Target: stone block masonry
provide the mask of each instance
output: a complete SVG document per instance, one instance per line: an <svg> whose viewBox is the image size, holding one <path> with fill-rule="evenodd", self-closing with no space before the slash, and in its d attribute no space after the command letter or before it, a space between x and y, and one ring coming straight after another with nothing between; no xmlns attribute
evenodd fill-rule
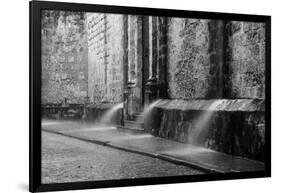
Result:
<svg viewBox="0 0 281 193"><path fill-rule="evenodd" d="M97 104L103 102L116 103L121 102L129 81L134 87L132 91L135 111L139 111L144 101L144 89L148 79L152 77L156 79L158 86L157 96L161 98L178 99L242 98L264 98L265 44L265 26L261 23L182 18L148 17L146 21L144 16L94 13L85 13L58 11L44 11L42 19L42 103L60 103L66 98L72 103L84 103L85 98L89 97L91 103Z"/></svg>
<svg viewBox="0 0 281 193"><path fill-rule="evenodd" d="M185 143L191 143L213 149L217 151L258 160L263 162L265 158L264 149L265 151L265 133L264 110L264 101L259 99L238 99L234 100L224 99L202 100L163 100L157 104L150 114L146 124L147 125L146 129L150 130L154 135L173 140Z"/></svg>
<svg viewBox="0 0 281 193"><path fill-rule="evenodd" d="M264 140L265 130L264 109L265 87L265 27L263 23L181 18L174 18L151 16L69 12L65 11L42 11L42 104L57 104L58 108L66 97L69 103L78 103L83 108L83 112L88 120L97 121L106 111L117 103L124 103L124 109L119 111L113 122L120 125L125 120L134 120L143 110L145 105L159 99L163 100L153 108L151 116L152 122L144 122L145 129L158 136L186 143L191 139L196 139L190 133L203 127L200 122L206 121L204 128L208 127L207 131L197 142L206 147L229 154L242 156L264 161ZM211 110L212 104L222 103L219 109Z"/></svg>
<svg viewBox="0 0 281 193"><path fill-rule="evenodd" d="M206 20L200 19L176 18L168 18L167 45L168 49L167 57L168 79L168 90L169 98L174 99L197 99L220 98L264 98L265 56L265 27L263 23L247 22Z"/></svg>
<svg viewBox="0 0 281 193"><path fill-rule="evenodd" d="M123 57L125 50L121 48L123 48L123 32L124 34L123 25L123 15L109 14L91 13L87 13L86 15L88 42L89 49L88 56L89 60L88 67L88 90L89 94L90 102L97 104L103 102L107 102L114 103L121 102L123 95L122 91L123 89Z"/></svg>
<svg viewBox="0 0 281 193"><path fill-rule="evenodd" d="M125 51L123 48L124 35L123 24L123 15L110 14L88 13L57 11L44 11L42 19L42 103L50 103L57 104L62 103L66 97L69 103L78 103L83 104L89 97L91 103L97 104L103 102L116 103L121 102L123 95L123 56Z"/></svg>
<svg viewBox="0 0 281 193"><path fill-rule="evenodd" d="M229 81L229 97L234 98L264 98L265 94L265 28L265 24L261 23L247 22L237 22L233 21L227 23L226 26L228 41L226 57L226 63L229 67L229 71L228 75Z"/></svg>
<svg viewBox="0 0 281 193"><path fill-rule="evenodd" d="M185 143L192 143L226 153L263 161L265 157L265 130L264 103L265 93L264 89L265 71L265 27L263 23L228 21L182 18L167 18L167 40L166 44L167 50L167 64L168 100L163 100L154 107L145 124L145 128L157 136ZM216 109L212 109L213 104L223 103ZM161 63L159 55L157 65ZM157 72L156 77L163 76Z"/></svg>
<svg viewBox="0 0 281 193"><path fill-rule="evenodd" d="M42 11L42 104L52 103L57 104L62 103L66 97L68 103L84 103L88 90L87 86L88 78L88 59L87 55L88 51L87 38L85 30L85 19L83 13L76 12L54 11Z"/></svg>
<svg viewBox="0 0 281 193"><path fill-rule="evenodd" d="M209 87L209 83L211 78L210 72L209 57L210 53L208 51L210 41L209 39L208 20L193 19L173 18L169 18L168 25L168 59L167 63L168 69L168 76L169 88L168 92L171 99L177 99L205 98L207 95Z"/></svg>

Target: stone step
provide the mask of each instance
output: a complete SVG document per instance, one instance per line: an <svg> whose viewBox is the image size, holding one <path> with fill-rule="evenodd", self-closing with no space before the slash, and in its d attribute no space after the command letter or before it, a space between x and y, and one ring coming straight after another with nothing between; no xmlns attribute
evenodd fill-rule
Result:
<svg viewBox="0 0 281 193"><path fill-rule="evenodd" d="M134 117L135 121L141 122L144 122L144 115L140 113L141 114L135 114L135 119Z"/></svg>
<svg viewBox="0 0 281 193"><path fill-rule="evenodd" d="M136 116L143 116L143 112L138 112L133 114Z"/></svg>
<svg viewBox="0 0 281 193"><path fill-rule="evenodd" d="M135 127L131 127L121 126L117 128L122 129L129 131L138 132L143 132L141 133L145 132L144 128Z"/></svg>
<svg viewBox="0 0 281 193"><path fill-rule="evenodd" d="M144 123L143 122L139 122L127 120L124 120L124 127L134 129L143 130L144 128Z"/></svg>

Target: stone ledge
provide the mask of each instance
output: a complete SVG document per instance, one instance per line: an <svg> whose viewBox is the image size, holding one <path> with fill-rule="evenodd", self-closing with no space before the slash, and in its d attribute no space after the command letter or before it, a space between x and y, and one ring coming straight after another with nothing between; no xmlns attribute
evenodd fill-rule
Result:
<svg viewBox="0 0 281 193"><path fill-rule="evenodd" d="M156 107L165 109L184 110L201 110L220 111L265 111L265 101L262 99L212 99L208 100L200 99L194 99L192 100L162 100L154 106Z"/></svg>
<svg viewBox="0 0 281 193"><path fill-rule="evenodd" d="M184 143L192 143L196 142L197 145L203 146L214 150L232 155L244 157L261 161L264 161L265 152L265 121L264 100L252 99L239 99L235 100L221 99L216 100L162 100L151 110L149 117L145 121L145 130L151 132L153 135L172 140Z"/></svg>
<svg viewBox="0 0 281 193"><path fill-rule="evenodd" d="M117 104L113 103L101 103L99 104L90 104L86 105L86 108L91 109L103 109L107 110L111 108L115 105Z"/></svg>

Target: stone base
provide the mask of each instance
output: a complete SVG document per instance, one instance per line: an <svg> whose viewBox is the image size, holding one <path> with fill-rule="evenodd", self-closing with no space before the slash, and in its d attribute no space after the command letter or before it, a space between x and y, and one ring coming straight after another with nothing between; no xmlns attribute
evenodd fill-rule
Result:
<svg viewBox="0 0 281 193"><path fill-rule="evenodd" d="M83 115L83 111L84 105L82 104L69 104L65 105L57 104L42 104L41 109L42 118L53 119L81 119Z"/></svg>
<svg viewBox="0 0 281 193"><path fill-rule="evenodd" d="M250 99L242 99L232 100L221 99L217 100L163 100L156 105L150 114L148 119L145 120L145 129L157 136L185 143L191 143L204 146L211 149L233 155L264 161L265 147L265 121L264 100Z"/></svg>
<svg viewBox="0 0 281 193"><path fill-rule="evenodd" d="M103 116L116 104L106 103L101 103L103 104L94 105L94 104L86 106L86 112L84 118L85 120L90 121L97 123L99 123L103 118ZM108 124L113 125L122 125L123 119L123 109L118 109L116 113L112 116L110 120L106 120Z"/></svg>

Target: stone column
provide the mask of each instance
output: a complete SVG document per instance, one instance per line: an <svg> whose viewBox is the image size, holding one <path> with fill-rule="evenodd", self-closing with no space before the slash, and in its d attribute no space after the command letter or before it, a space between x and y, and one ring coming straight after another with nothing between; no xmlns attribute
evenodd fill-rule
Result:
<svg viewBox="0 0 281 193"><path fill-rule="evenodd" d="M130 118L132 118L136 112L140 111L142 107L142 64L143 60L142 49L143 49L142 44L142 16L137 16L129 15L128 18L128 80L127 84L128 92L127 91L128 97L128 106L127 110L129 119Z"/></svg>
<svg viewBox="0 0 281 193"><path fill-rule="evenodd" d="M231 21L225 21L224 24L224 47L223 45L224 52L224 56L223 75L223 98L231 98L231 91L232 85L230 69L230 63L232 56L231 52L232 52L231 48L229 46L229 38L228 40L229 35L231 32Z"/></svg>
<svg viewBox="0 0 281 193"><path fill-rule="evenodd" d="M143 104L145 104L145 86L150 76L150 60L151 62L150 55L150 46L151 48L150 41L150 32L149 21L151 17L152 16L143 16L142 27L142 36L143 54L143 58L142 75L143 73L142 80L142 90Z"/></svg>
<svg viewBox="0 0 281 193"><path fill-rule="evenodd" d="M224 21L220 20L214 20L210 21L208 26L209 30L209 36L210 42L209 46L210 62L210 67L211 85L213 85L209 88L208 97L209 98L223 98L224 84L224 77L223 70L225 63L224 56L225 56L224 52L225 46L225 39L224 37L226 36L225 31L225 26Z"/></svg>
<svg viewBox="0 0 281 193"><path fill-rule="evenodd" d="M126 119L127 119L128 109L128 72L128 15L124 15L123 18L123 70L123 100L124 104L123 113L123 118Z"/></svg>
<svg viewBox="0 0 281 193"><path fill-rule="evenodd" d="M108 91L108 51L107 46L108 48L107 31L108 31L107 26L107 15L105 14L103 15L104 25L104 38L103 36L104 40L104 76L105 92L105 96L104 96L107 103L109 98Z"/></svg>
<svg viewBox="0 0 281 193"><path fill-rule="evenodd" d="M135 40L136 32L136 16L129 15L128 18L128 79L126 85L127 89L125 92L127 93L125 93L127 97L126 106L127 113L126 116L129 120L133 113L133 90L135 86L135 48L136 44Z"/></svg>
<svg viewBox="0 0 281 193"><path fill-rule="evenodd" d="M159 18L151 16L153 17L149 17L149 27L150 35L149 33L150 51L150 71L149 75L150 74L149 78L151 79L156 78L157 72L158 55L158 41L157 43L158 37L157 20Z"/></svg>
<svg viewBox="0 0 281 193"><path fill-rule="evenodd" d="M158 17L158 39L157 37L158 43L158 71L157 69L158 75L158 97L161 98L167 98L167 53L167 17Z"/></svg>
<svg viewBox="0 0 281 193"><path fill-rule="evenodd" d="M136 30L136 37L135 56L135 61L136 59L135 66L135 75L136 73L135 86L136 84L135 91L136 102L137 104L136 109L137 111L141 110L142 106L143 96L142 97L143 79L143 71L142 73L143 67L143 26L142 24L143 20L143 16L137 16L136 23L137 21Z"/></svg>
<svg viewBox="0 0 281 193"><path fill-rule="evenodd" d="M135 78L135 48L136 44L135 40L136 32L136 17L134 16L129 15L128 18L128 82L133 82L134 84Z"/></svg>
<svg viewBox="0 0 281 193"><path fill-rule="evenodd" d="M149 78L146 82L145 89L145 104L149 104L150 103L157 98L157 75L158 55L158 36L157 29L157 17L150 16L149 19Z"/></svg>

